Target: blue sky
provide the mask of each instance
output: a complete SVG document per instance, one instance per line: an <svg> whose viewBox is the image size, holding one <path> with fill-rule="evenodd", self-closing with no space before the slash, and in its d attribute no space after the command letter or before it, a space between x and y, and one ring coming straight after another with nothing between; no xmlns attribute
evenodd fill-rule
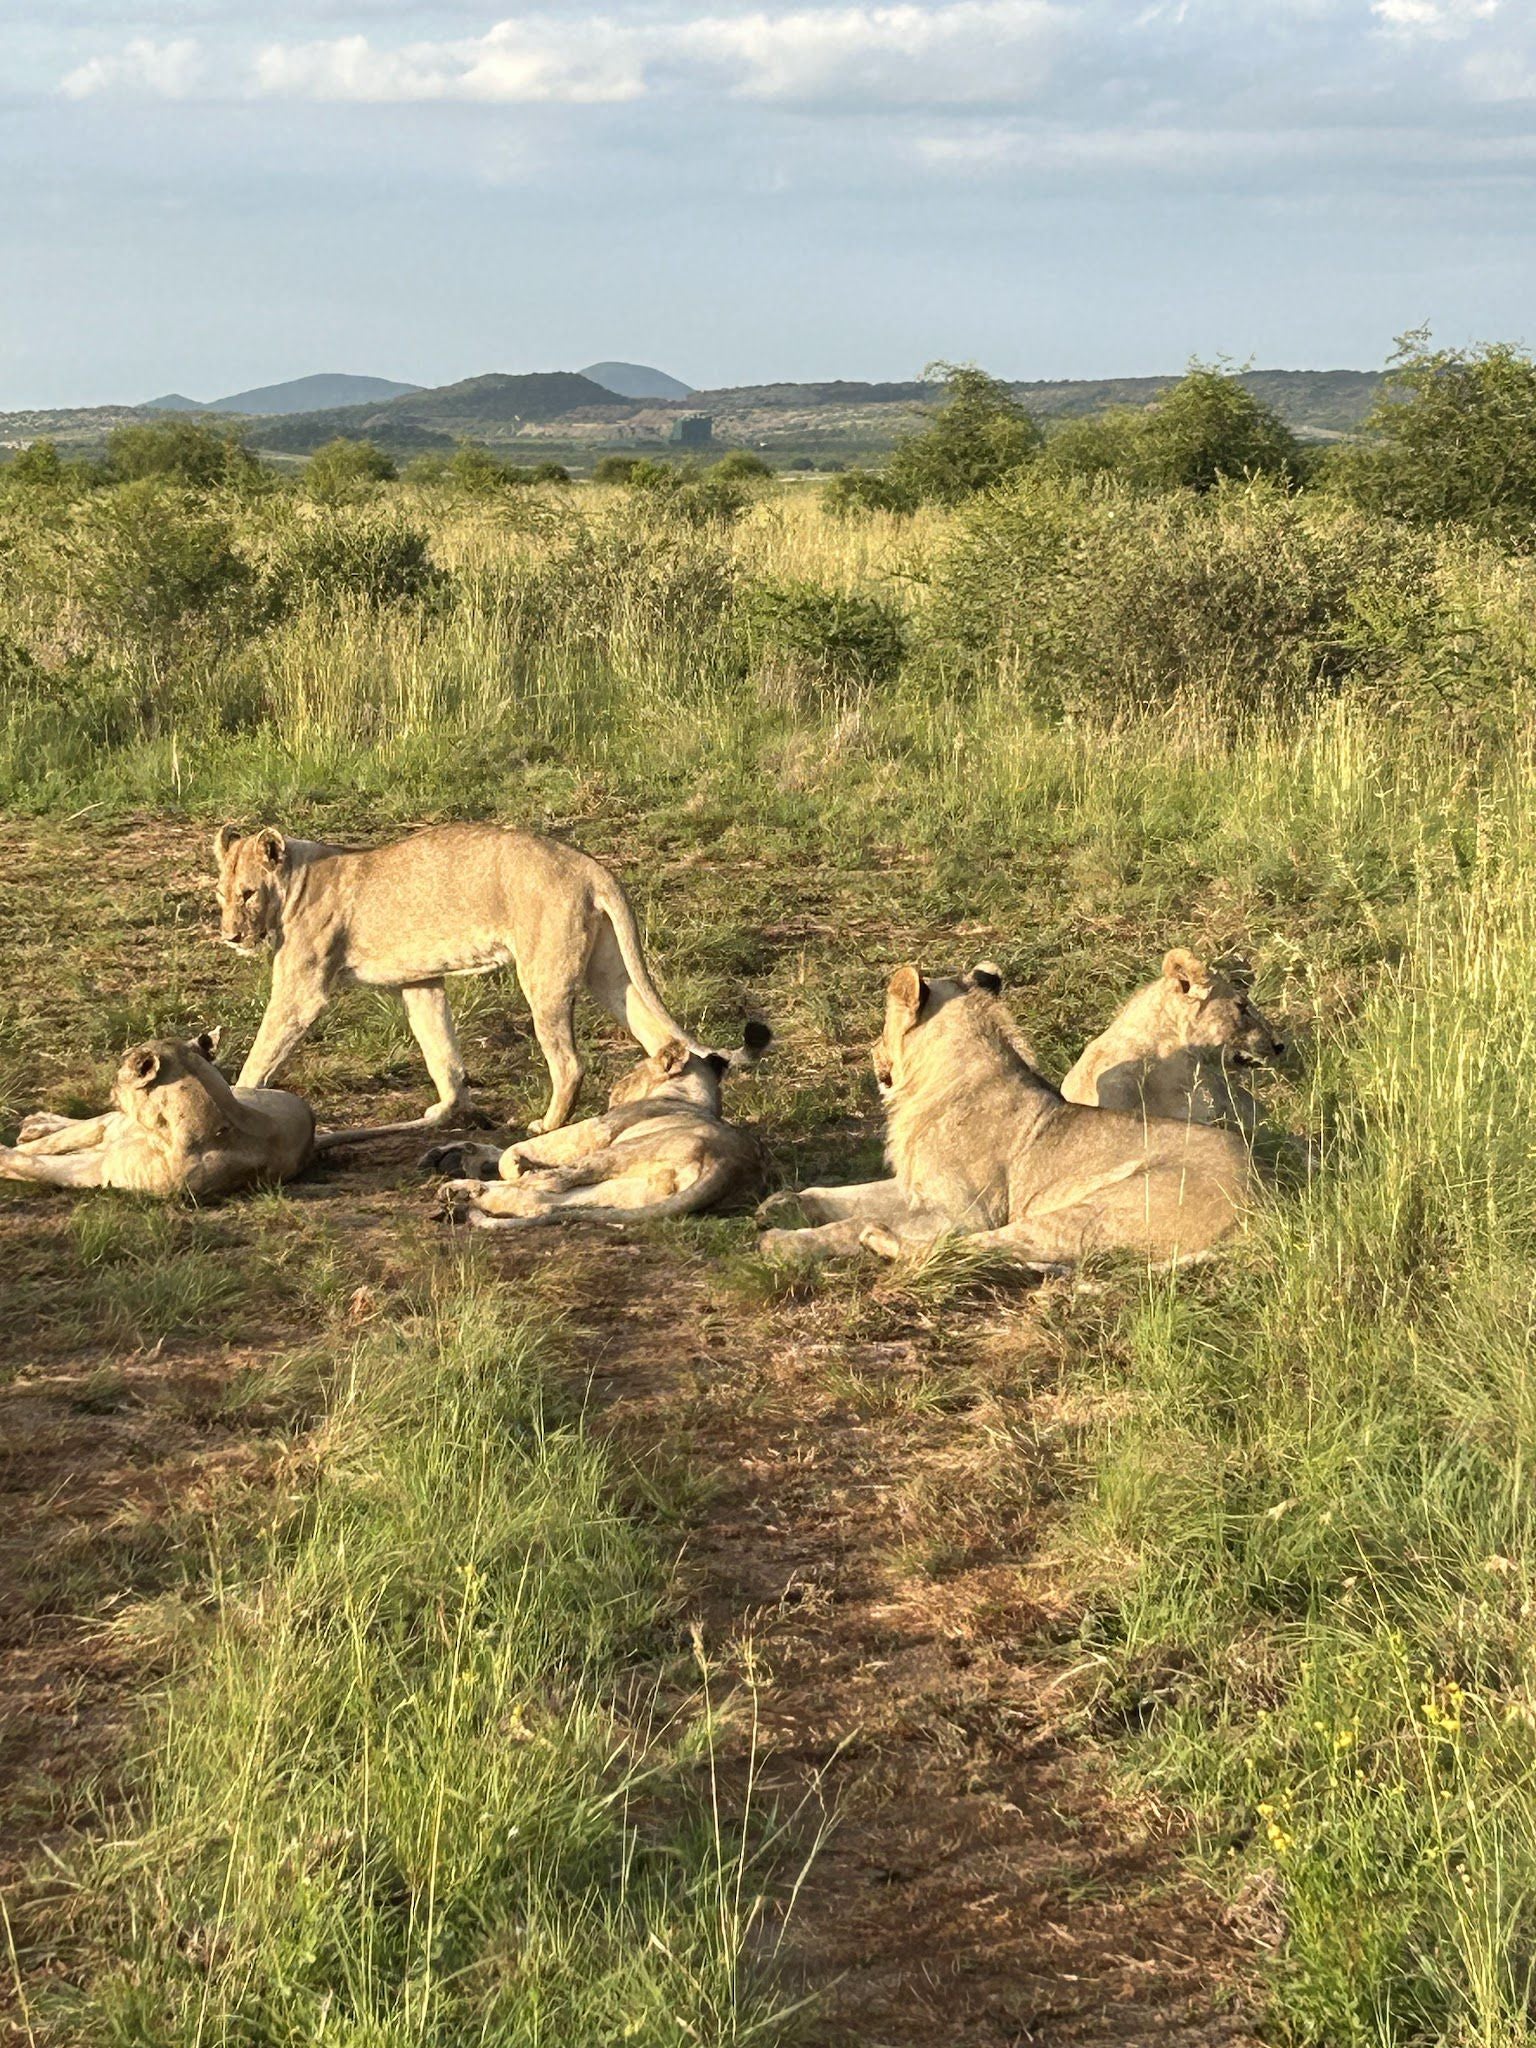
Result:
<svg viewBox="0 0 1536 2048"><path fill-rule="evenodd" d="M215 0L0 0L0 407L124 401L174 388L202 397L325 368L435 382L484 371L571 367L606 356L654 363L699 385L785 377L907 377L933 357L973 360L1013 377L1176 370L1193 353L1296 367L1379 364L1397 332L1428 319L1446 341L1536 336L1536 0L673 0L561 0L514 15L465 0L296 0L256 7Z"/></svg>

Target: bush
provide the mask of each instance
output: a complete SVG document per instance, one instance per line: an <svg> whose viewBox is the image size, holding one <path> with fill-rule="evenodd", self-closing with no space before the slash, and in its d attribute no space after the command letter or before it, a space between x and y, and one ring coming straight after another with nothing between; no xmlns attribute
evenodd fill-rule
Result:
<svg viewBox="0 0 1536 2048"><path fill-rule="evenodd" d="M535 484L546 484L567 485L572 481L569 469L557 461L547 460L534 465L530 474L530 480Z"/></svg>
<svg viewBox="0 0 1536 2048"><path fill-rule="evenodd" d="M183 417L150 424L122 426L109 433L107 445L107 465L113 477L122 481L164 480L192 489L250 485L261 477L260 465L245 445L239 430Z"/></svg>
<svg viewBox="0 0 1536 2048"><path fill-rule="evenodd" d="M916 510L917 501L909 491L885 474L864 470L850 470L835 475L822 492L822 505L834 518L845 519L876 512L904 515Z"/></svg>
<svg viewBox="0 0 1536 2048"><path fill-rule="evenodd" d="M906 632L901 614L878 597L834 591L809 581L786 584L758 584L746 593L739 612L746 657L754 667L774 669L797 684L809 683L818 694L861 692L893 681L906 654Z"/></svg>
<svg viewBox="0 0 1536 2048"><path fill-rule="evenodd" d="M618 454L609 454L599 458L593 468L592 479L596 484L627 484L641 465L641 458Z"/></svg>
<svg viewBox="0 0 1536 2048"><path fill-rule="evenodd" d="M509 584L482 580L475 586L479 602L505 615L515 637L530 648L565 654L608 673L627 675L650 670L674 683L680 664L693 674L726 664L735 586L735 566L715 535L643 502L626 504L592 522L570 519L557 528L547 549Z"/></svg>
<svg viewBox="0 0 1536 2048"><path fill-rule="evenodd" d="M68 475L56 444L52 439L38 439L15 454L0 473L0 477L11 486L28 489L62 489L67 481Z"/></svg>
<svg viewBox="0 0 1536 2048"><path fill-rule="evenodd" d="M1294 483L1303 470L1300 446L1286 424L1227 371L1198 363L1138 419L1127 435L1130 480L1146 488L1210 490L1222 481L1264 476ZM1118 419L1112 431L1126 432Z"/></svg>
<svg viewBox="0 0 1536 2048"><path fill-rule="evenodd" d="M378 484L394 480L399 472L391 456L371 442L337 437L316 450L304 467L304 483L309 495L322 503L332 505L354 501L370 494Z"/></svg>
<svg viewBox="0 0 1536 2048"><path fill-rule="evenodd" d="M442 480L456 489L471 495L490 495L528 482L527 473L501 460L480 444L465 441L460 443L446 463Z"/></svg>
<svg viewBox="0 0 1536 2048"><path fill-rule="evenodd" d="M1142 416L1123 406L1095 415L1066 421L1049 434L1039 460L1040 468L1046 475L1087 479L1112 475L1128 479L1135 466L1135 439Z"/></svg>
<svg viewBox="0 0 1536 2048"><path fill-rule="evenodd" d="M945 401L925 431L898 444L886 469L887 480L912 501L956 504L982 490L989 489L1033 460L1042 445L1041 430L1004 384L974 366L932 365L925 374L943 378Z"/></svg>
<svg viewBox="0 0 1536 2048"><path fill-rule="evenodd" d="M1324 474L1357 503L1415 522L1462 521L1503 545L1530 548L1536 540L1536 360L1508 344L1487 345L1466 353L1431 349L1427 333L1405 335L1359 446L1340 450L1328 458Z"/></svg>
<svg viewBox="0 0 1536 2048"><path fill-rule="evenodd" d="M1344 508L1292 495L1271 484L1225 485L1203 497L1181 492L1151 500L1118 490L1029 476L969 513L936 566L929 620L936 654L977 678L1007 677L1042 711L1115 716L1199 692L1220 706L1249 711L1284 709L1351 680L1409 681L1435 661L1452 625L1430 594L1437 559L1432 545L1406 546L1401 529Z"/></svg>
<svg viewBox="0 0 1536 2048"><path fill-rule="evenodd" d="M287 602L351 600L373 608L428 600L447 590L449 578L431 562L428 538L421 529L395 516L333 510L327 516L296 526L280 549L273 581Z"/></svg>
<svg viewBox="0 0 1536 2048"><path fill-rule="evenodd" d="M749 482L771 479L775 473L771 465L759 455L749 449L734 449L725 454L711 466L708 474L713 478L738 482Z"/></svg>
<svg viewBox="0 0 1536 2048"><path fill-rule="evenodd" d="M235 547L229 522L180 493L148 480L114 489L89 500L44 565L43 574L59 607L104 651L114 655L121 647L154 663L170 659L193 642L220 645L256 629L266 618L256 571Z"/></svg>

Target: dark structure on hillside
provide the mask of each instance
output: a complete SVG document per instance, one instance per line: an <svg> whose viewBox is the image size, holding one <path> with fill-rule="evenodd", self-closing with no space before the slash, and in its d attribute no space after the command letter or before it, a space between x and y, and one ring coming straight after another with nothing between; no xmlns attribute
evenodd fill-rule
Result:
<svg viewBox="0 0 1536 2048"><path fill-rule="evenodd" d="M695 413L684 415L677 419L672 429L671 438L674 443L688 447L703 447L711 444L713 433L713 419L709 414Z"/></svg>

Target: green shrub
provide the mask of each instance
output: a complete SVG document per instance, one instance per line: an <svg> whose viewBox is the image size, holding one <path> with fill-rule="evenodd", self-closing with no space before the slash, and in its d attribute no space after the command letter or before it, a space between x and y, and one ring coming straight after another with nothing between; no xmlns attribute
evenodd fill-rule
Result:
<svg viewBox="0 0 1536 2048"><path fill-rule="evenodd" d="M842 593L810 582L755 585L745 593L740 609L741 630L749 663L760 669L770 669L819 695L858 693L893 681L905 656L907 644L903 617L891 604L871 595Z"/></svg>
<svg viewBox="0 0 1536 2048"><path fill-rule="evenodd" d="M1234 710L1263 711L1291 706L1353 679L1401 682L1414 660L1428 657L1451 623L1423 595L1436 569L1433 546L1406 546L1401 530L1357 512L1296 497L1266 482L1224 486L1202 497L1181 491L1156 498L1031 475L967 513L935 568L929 623L936 651L978 676L1008 676L1043 711L1116 716L1195 692Z"/></svg>
<svg viewBox="0 0 1536 2048"><path fill-rule="evenodd" d="M396 479L397 465L387 453L368 441L338 437L326 443L313 454L305 465L303 479L308 494L319 502L331 505L355 501L371 494L378 484Z"/></svg>
<svg viewBox="0 0 1536 2048"><path fill-rule="evenodd" d="M456 489L471 495L488 495L529 482L527 472L501 460L481 445L464 440L459 444L445 466L444 481Z"/></svg>
<svg viewBox="0 0 1536 2048"><path fill-rule="evenodd" d="M545 460L534 465L530 473L530 480L536 484L547 484L566 485L572 481L569 469L561 463L551 460Z"/></svg>
<svg viewBox="0 0 1536 2048"><path fill-rule="evenodd" d="M886 469L887 481L913 501L955 504L1002 481L1033 460L1042 445L1041 429L1002 383L973 365L930 364L926 376L942 378L945 398L926 430L897 444Z"/></svg>
<svg viewBox="0 0 1536 2048"><path fill-rule="evenodd" d="M186 494L150 480L107 490L87 502L41 566L41 577L63 617L66 638L71 621L100 650L158 662L173 658L194 641L209 647L227 643L265 623L265 610L256 570L236 546L230 521Z"/></svg>
<svg viewBox="0 0 1536 2048"><path fill-rule="evenodd" d="M1536 542L1536 359L1508 344L1487 345L1467 352L1431 349L1426 332L1404 336L1360 444L1330 453L1323 474L1357 503L1417 522L1463 521L1503 545L1528 549Z"/></svg>
<svg viewBox="0 0 1536 2048"><path fill-rule="evenodd" d="M500 612L523 647L621 675L721 669L725 664L735 586L734 564L709 527L670 517L671 500L660 510L643 500L591 522L570 520L543 553L508 583L481 581L473 587L475 602Z"/></svg>
<svg viewBox="0 0 1536 2048"><path fill-rule="evenodd" d="M1135 438L1143 416L1128 408L1118 407L1099 414L1065 421L1049 434L1038 463L1045 475L1089 479L1102 476L1130 477L1135 467Z"/></svg>
<svg viewBox="0 0 1536 2048"><path fill-rule="evenodd" d="M1279 416L1247 390L1235 376L1216 367L1194 363L1184 378L1161 396L1126 433L1129 479L1145 488L1211 490L1221 481L1264 476L1283 481L1297 481L1302 467L1299 443Z"/></svg>
<svg viewBox="0 0 1536 2048"><path fill-rule="evenodd" d="M1047 439L1039 464L1048 475L1084 478L1114 476L1138 488L1157 491L1175 489L1210 490L1220 482L1262 476L1285 482L1299 481L1305 466L1300 444L1280 417L1251 394L1235 375L1215 367L1197 364L1145 411L1122 407L1061 424Z"/></svg>
<svg viewBox="0 0 1536 2048"><path fill-rule="evenodd" d="M7 484L18 488L59 490L65 486L68 475L55 441L45 438L33 442L15 454L0 472L0 478Z"/></svg>
<svg viewBox="0 0 1536 2048"><path fill-rule="evenodd" d="M246 446L239 430L183 417L142 425L128 425L114 429L107 438L107 461L111 474L120 481L164 480L192 489L250 485L261 477L261 466Z"/></svg>
<svg viewBox="0 0 1536 2048"><path fill-rule="evenodd" d="M432 563L427 535L420 528L397 516L333 508L326 516L296 525L282 544L274 570L274 585L288 603L347 599L374 608L429 600L447 590L449 578Z"/></svg>
<svg viewBox="0 0 1536 2048"><path fill-rule="evenodd" d="M775 473L772 466L754 451L746 449L732 449L712 464L708 473L711 477L730 481L749 482L771 479Z"/></svg>
<svg viewBox="0 0 1536 2048"><path fill-rule="evenodd" d="M841 520L876 512L904 515L916 510L917 501L910 490L883 473L864 470L852 470L835 474L822 493L822 504L831 515Z"/></svg>
<svg viewBox="0 0 1536 2048"><path fill-rule="evenodd" d="M593 469L592 479L596 484L627 484L642 461L638 457L619 454L607 454L598 459Z"/></svg>

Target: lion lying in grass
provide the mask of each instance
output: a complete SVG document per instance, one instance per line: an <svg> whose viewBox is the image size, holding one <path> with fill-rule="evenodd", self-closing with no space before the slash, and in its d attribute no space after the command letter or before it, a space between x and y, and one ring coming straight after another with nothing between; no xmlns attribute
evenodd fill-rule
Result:
<svg viewBox="0 0 1536 2048"><path fill-rule="evenodd" d="M1035 1069L1001 996L1001 976L985 962L960 980L926 980L913 965L900 968L890 981L883 1034L873 1051L887 1112L887 1153L894 1177L866 1185L808 1189L795 1198L814 1229L769 1229L760 1242L768 1255L807 1260L868 1249L886 1257L918 1251L951 1234L1041 1267L1069 1266L1094 1253L1127 1251L1162 1262L1202 1253L1236 1230L1259 1185L1247 1147L1237 1135L1195 1124L1165 1124L1066 1102Z"/></svg>
<svg viewBox="0 0 1536 2048"><path fill-rule="evenodd" d="M739 1052L697 1051L676 1038L642 1061L614 1086L608 1112L501 1150L482 1146L445 1146L425 1155L423 1166L498 1173L500 1178L457 1178L444 1183L440 1196L453 1219L491 1230L595 1217L610 1222L654 1220L699 1212L752 1185L761 1167L756 1138L723 1121L720 1088L726 1072L754 1066L772 1039L766 1025L749 1023Z"/></svg>
<svg viewBox="0 0 1536 2048"><path fill-rule="evenodd" d="M130 1049L119 1066L109 1112L83 1120L38 1112L22 1122L16 1147L0 1148L0 1177L71 1188L108 1187L165 1197L184 1194L200 1200L225 1194L260 1180L283 1181L303 1170L315 1151L315 1121L307 1102L286 1090L233 1089L212 1062L218 1034L205 1032L196 1041L156 1040Z"/></svg>
<svg viewBox="0 0 1536 2048"><path fill-rule="evenodd" d="M1203 1124L1231 1123L1250 1135L1259 1127L1260 1106L1235 1071L1281 1058L1287 1048L1244 990L1181 947L1166 954L1161 976L1132 996L1105 1031L1086 1047L1060 1086L1067 1102Z"/></svg>

